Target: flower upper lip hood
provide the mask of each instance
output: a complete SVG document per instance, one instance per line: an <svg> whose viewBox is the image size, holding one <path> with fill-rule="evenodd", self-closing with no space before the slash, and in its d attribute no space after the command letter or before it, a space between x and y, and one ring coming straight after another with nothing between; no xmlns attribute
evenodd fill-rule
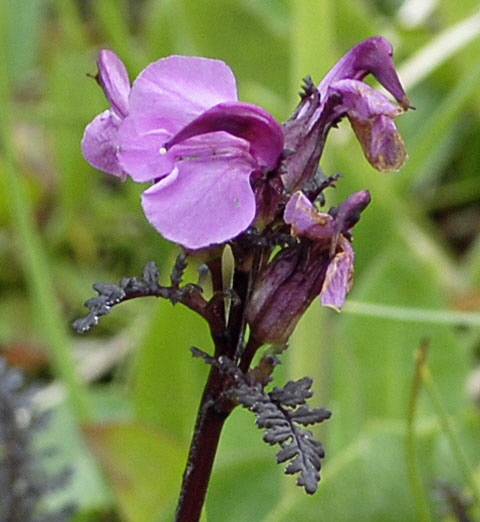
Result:
<svg viewBox="0 0 480 522"><path fill-rule="evenodd" d="M402 138L398 132L393 120L410 107L410 103L397 75L393 61L393 50L391 45L384 37L376 36L363 41L348 52L329 72L318 87L322 100L333 94L341 96L342 102L333 111L332 118L347 116L369 162L380 172L398 171L404 164L408 156ZM381 93L362 81L367 74L372 74L395 99L401 107L396 106Z"/></svg>
<svg viewBox="0 0 480 522"><path fill-rule="evenodd" d="M306 82L305 93L295 114L284 124L286 149L296 152L284 160L282 180L286 189L292 193L313 179L330 128L343 117L348 118L369 162L378 170L386 172L400 170L407 158L407 152L393 120L411 105L401 84L394 66L392 48L391 44L383 37L375 36L360 43L347 52L327 74L316 88L311 80ZM398 102L399 107L381 93L363 81L368 74L372 74Z"/></svg>
<svg viewBox="0 0 480 522"><path fill-rule="evenodd" d="M86 129L82 147L86 159L97 168L122 177L127 173L137 182L155 182L142 196L142 203L147 218L164 237L189 249L196 249L227 241L244 231L256 217L255 196L249 179L253 172L274 169L283 150L283 134L281 126L270 114L258 106L238 101L235 79L231 70L223 61L204 58L174 55L154 62L143 70L130 88L123 64L111 51L102 51L98 60L99 72L98 79L112 108L98 116ZM104 152L108 151L109 161L104 161L98 153L99 145Z"/></svg>
<svg viewBox="0 0 480 522"><path fill-rule="evenodd" d="M320 84L318 88L323 99L325 97L328 89L335 81L346 79L357 80L362 81L368 74L372 74L397 101L405 111L410 107L410 103L397 75L393 61L393 47L384 37L376 36L368 39L355 46L345 55L341 58L333 68L329 71Z"/></svg>
<svg viewBox="0 0 480 522"><path fill-rule="evenodd" d="M260 166L270 169L275 168L280 153L283 147L283 133L278 133L278 125L275 119L267 112L255 105L242 102L225 102L217 105L206 111L186 126L164 145L167 149L191 137L217 131L224 131L250 142L250 151L257 160Z"/></svg>

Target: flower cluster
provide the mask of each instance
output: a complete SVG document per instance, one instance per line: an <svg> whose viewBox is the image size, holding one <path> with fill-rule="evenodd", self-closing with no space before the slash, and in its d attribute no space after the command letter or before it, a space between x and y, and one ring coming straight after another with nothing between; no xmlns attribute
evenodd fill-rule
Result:
<svg viewBox="0 0 480 522"><path fill-rule="evenodd" d="M324 190L334 187L339 175L325 176L318 167L329 131L343 118L348 119L369 162L380 171L399 170L406 160L406 150L393 120L410 106L394 67L391 46L383 37L373 37L355 46L331 70L317 87L307 77L298 107L283 125L259 106L238 101L235 80L231 69L221 61L197 57L171 56L151 63L131 85L124 65L114 53L105 49L99 54L97 79L111 105L87 126L82 143L83 155L93 166L125 180L127 176L140 183L150 183L142 195L142 205L147 218L163 237L184 247L170 276L170 286L162 286L158 281L159 271L154 263L147 264L142 278L123 278L118 285L96 284L97 296L86 302L90 314L74 323L76 329L84 333L117 304L133 298L150 295L182 303L208 322L214 346L213 356L196 348L192 351L211 366L192 443L176 519L190 522L199 519L219 432L227 416L239 403L256 414L266 442L280 445L277 462L288 462L286 473L299 475L296 483L312 494L318 486L323 448L304 427L327 419L331 414L325 409L311 409L305 401L311 396L310 380L292 381L270 392L264 390L278 361L266 352L256 367L251 366L257 351L266 343L284 347L303 313L317 295L323 305L340 310L352 285L354 257L352 230L370 201L369 190L360 190L326 212ZM201 257L210 276L210 294L197 284L181 284L188 256ZM228 243L233 257L233 275L227 287L224 282L223 251ZM394 99L392 100L363 81L371 73Z"/></svg>
<svg viewBox="0 0 480 522"><path fill-rule="evenodd" d="M351 285L354 253L351 244L351 229L370 200L367 190L352 195L334 211L320 213L315 201L332 182L318 181L318 165L329 130L344 117L348 119L370 163L380 171L398 170L406 160L405 148L393 120L410 106L394 67L391 46L383 37L372 37L351 49L316 87L308 78L299 105L290 119L281 125L261 107L238 101L235 79L229 66L218 60L187 56L172 56L158 60L145 68L131 85L124 65L113 51L104 50L99 53L97 79L111 106L87 126L82 143L83 155L93 166L123 179L128 175L137 182L149 182L150 186L142 193L142 205L147 218L161 235L191 251L236 242L237 261L250 269L244 238L254 230L267 242L279 243L278 237L287 234L296 239L295 244L290 241L270 262L264 263L253 282L254 292L247 308L249 321L263 340L284 340L314 295L320 295L323 304L339 310ZM371 73L394 98L398 105L362 80ZM276 335L273 323L287 324L283 335Z"/></svg>

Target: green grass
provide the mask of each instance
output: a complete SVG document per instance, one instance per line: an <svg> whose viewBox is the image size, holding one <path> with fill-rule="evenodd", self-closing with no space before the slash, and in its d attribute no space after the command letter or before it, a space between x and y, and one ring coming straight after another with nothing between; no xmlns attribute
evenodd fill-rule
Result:
<svg viewBox="0 0 480 522"><path fill-rule="evenodd" d="M60 445L59 461L73 463L77 472L68 491L80 505L82 520L98 520L88 513L117 510L125 522L169 521L206 368L187 351L191 344L210 350L206 328L180 308L152 300L125 304L85 337L76 336L68 324L83 312L82 302L91 296L91 283L140 273L144 264L154 258L167 274L176 252L147 225L138 202L142 187L128 182L123 185L92 169L81 156L79 145L85 125L107 105L100 90L86 73L95 73L95 53L104 46L115 50L128 65L132 78L151 60L173 53L197 54L225 59L236 73L242 99L262 105L283 121L295 107L302 77L309 73L316 82L356 42L378 33L393 41L396 61L415 109L397 120L411 157L401 173L381 174L370 168L345 121L330 136L322 164L327 173L343 172L337 192L328 194L332 204L349 192L370 188L373 200L355 231L356 269L354 289L342 315L314 304L293 336L277 378L315 377L315 403L333 409L333 417L318 430L327 452L319 492L308 498L274 463L274 451L264 445L251 417L242 410L229 419L219 453L205 512L205 521L389 521L448 520L446 504L434 486L441 478L474 499L478 497L480 412L464 388L478 358L480 311L480 195L477 177L480 160L480 22L475 0L437 1L431 13L412 27L397 14L401 1L227 0L163 0L78 2L70 0L1 3L1 70L0 229L0 344L7 355L20 346L46 353L45 371L68 392L55 397L54 410L65 421L53 423L46 437ZM127 347L104 381L84 382L73 354L81 350L84 363L107 346ZM415 353L423 339L428 339L428 373L416 369ZM90 444L103 466L103 478L80 434L86 425ZM118 472L133 481L131 490L118 481ZM475 502L471 512L480 520L480 508Z"/></svg>

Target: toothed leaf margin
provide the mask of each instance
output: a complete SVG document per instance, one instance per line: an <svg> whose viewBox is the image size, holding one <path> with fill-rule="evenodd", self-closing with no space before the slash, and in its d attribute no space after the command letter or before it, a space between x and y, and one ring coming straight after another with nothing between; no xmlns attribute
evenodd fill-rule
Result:
<svg viewBox="0 0 480 522"><path fill-rule="evenodd" d="M79 333L84 333L99 323L99 318L111 312L112 307L128 300L143 297L158 297L168 299L173 305L185 300L194 293L202 293L202 288L194 284L187 284L180 287L184 271L187 265L187 254L179 254L170 277L171 286L161 286L158 281L160 271L155 262L150 262L145 265L142 277L123 277L118 284L106 283L96 283L92 286L98 295L86 301L85 305L89 312L86 316L73 321L72 326Z"/></svg>
<svg viewBox="0 0 480 522"><path fill-rule="evenodd" d="M325 454L322 445L305 426L322 422L331 417L331 412L324 408L310 408L305 401L313 395L311 389L312 379L306 377L297 381L290 381L282 388L275 387L271 392L265 392L261 383L250 384L245 382L239 383L233 393L234 397L242 406L256 414L256 425L261 429L266 429L262 439L270 445L279 444L281 448L276 455L277 463L289 462L284 470L286 474L298 474L297 485L303 487L308 495L316 492L320 478L321 460Z"/></svg>

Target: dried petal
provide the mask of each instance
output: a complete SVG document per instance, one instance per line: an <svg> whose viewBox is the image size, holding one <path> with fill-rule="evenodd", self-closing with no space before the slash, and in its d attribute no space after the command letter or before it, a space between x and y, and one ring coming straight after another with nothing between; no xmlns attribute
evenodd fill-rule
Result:
<svg viewBox="0 0 480 522"><path fill-rule="evenodd" d="M340 233L346 233L358 222L361 213L366 207L370 201L370 194L368 190L363 190L351 195L337 207L328 213L319 212L303 193L299 191L292 196L285 207L284 219L287 224L291 224L294 235L306 237L313 240L332 239Z"/></svg>
<svg viewBox="0 0 480 522"><path fill-rule="evenodd" d="M394 118L401 114L403 110L388 100L385 96L366 84L355 80L341 80L331 85L330 89L341 95L343 99L341 107L345 112L369 162L378 170L385 172L399 170L407 160L407 153L402 139L393 121Z"/></svg>
<svg viewBox="0 0 480 522"><path fill-rule="evenodd" d="M327 135L331 127L344 117L348 117L368 159L376 169L383 171L399 170L406 160L407 156L402 140L391 120L411 106L394 68L392 48L389 42L382 37L372 37L354 47L332 68L319 85L317 90L308 89L297 110L291 118L284 124L285 138L285 147L295 152L284 158L282 165L282 180L287 191L304 190L314 177L324 146ZM362 81L368 74L372 74L396 99L401 108L391 102L384 96ZM387 116L390 121L380 117Z"/></svg>
<svg viewBox="0 0 480 522"><path fill-rule="evenodd" d="M323 286L320 295L322 305L330 307L338 311L342 308L347 294L350 290L353 283L353 274L354 252L349 241L341 236L337 245L337 249L341 249L335 255L328 266Z"/></svg>
<svg viewBox="0 0 480 522"><path fill-rule="evenodd" d="M349 118L352 127L362 147L366 157L373 167L382 172L390 172L400 170L408 159L408 155L402 138L392 120L385 116L381 115L369 120L357 120L353 118Z"/></svg>
<svg viewBox="0 0 480 522"><path fill-rule="evenodd" d="M287 224L291 224L292 228L292 233L297 236L304 236L311 239L330 238L336 233L334 229L334 220L332 216L323 212L319 212L302 192L297 191L289 200L285 208L284 219Z"/></svg>

